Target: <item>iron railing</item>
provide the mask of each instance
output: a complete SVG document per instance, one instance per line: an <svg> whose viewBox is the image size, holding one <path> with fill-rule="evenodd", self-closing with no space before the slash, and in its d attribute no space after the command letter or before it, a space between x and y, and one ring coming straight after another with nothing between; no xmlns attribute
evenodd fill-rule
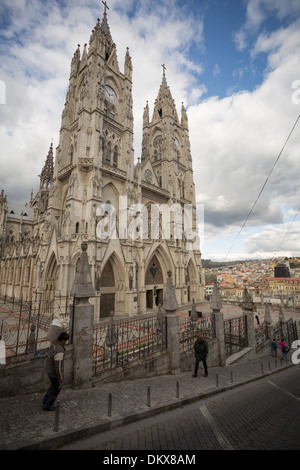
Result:
<svg viewBox="0 0 300 470"><path fill-rule="evenodd" d="M247 331L247 326L246 317L242 316L237 318L225 320L224 323L225 347L225 353L226 357L227 357L239 351L248 346Z"/></svg>
<svg viewBox="0 0 300 470"><path fill-rule="evenodd" d="M138 318L130 320L121 320L115 321L112 314L108 322L97 325L94 329L93 360L93 371L94 375L132 362L150 355L158 351L166 349L167 345L166 317L162 315L158 314L157 315L143 318Z"/></svg>
<svg viewBox="0 0 300 470"><path fill-rule="evenodd" d="M205 339L211 339L215 338L216 334L215 327L215 315L211 314L202 318L198 318L198 320L194 321L190 319L180 319L180 352L186 352L192 349L195 342L198 334L202 334Z"/></svg>
<svg viewBox="0 0 300 470"><path fill-rule="evenodd" d="M286 322L287 330L287 343L290 349L292 347L292 343L296 340L298 340L298 334L296 322L295 320L294 322L292 318Z"/></svg>
<svg viewBox="0 0 300 470"><path fill-rule="evenodd" d="M29 351L34 352L38 355L41 350L47 348L49 344L46 339L47 332L51 323L54 318L65 318L69 317L70 308L73 304L73 299L62 297L57 297L51 301L46 301L40 296L34 296L30 301L21 299L7 298L0 299L0 340L5 343L6 358L13 357L28 353Z"/></svg>
<svg viewBox="0 0 300 470"><path fill-rule="evenodd" d="M261 343L262 345L264 342L267 338L267 328L266 323L263 323L254 328L255 343L257 348Z"/></svg>

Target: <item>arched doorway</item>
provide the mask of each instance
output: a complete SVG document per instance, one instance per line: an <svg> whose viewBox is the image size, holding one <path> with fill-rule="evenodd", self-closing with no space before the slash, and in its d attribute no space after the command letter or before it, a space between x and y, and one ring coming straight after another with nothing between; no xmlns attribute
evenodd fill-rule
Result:
<svg viewBox="0 0 300 470"><path fill-rule="evenodd" d="M101 276L101 286L100 293L101 291L100 310L100 316L101 318L109 316L111 311L115 311L115 279L113 269L110 261L108 260L103 269Z"/></svg>
<svg viewBox="0 0 300 470"><path fill-rule="evenodd" d="M196 290L196 279L197 273L194 265L191 260L190 260L187 267L186 273L186 277L185 282L187 290L187 302L190 303L195 298L197 293Z"/></svg>
<svg viewBox="0 0 300 470"><path fill-rule="evenodd" d="M108 259L104 260L104 266L101 272L100 281L100 318L109 316L112 310L116 316L124 316L129 314L126 302L126 288L128 285L128 274L125 270L124 264L116 252L112 252Z"/></svg>
<svg viewBox="0 0 300 470"><path fill-rule="evenodd" d="M161 266L156 255L153 255L149 264L146 270L145 276L146 298L146 308L152 309L159 305L163 305L163 297L164 293L163 288L164 287L163 280L163 275L162 271Z"/></svg>

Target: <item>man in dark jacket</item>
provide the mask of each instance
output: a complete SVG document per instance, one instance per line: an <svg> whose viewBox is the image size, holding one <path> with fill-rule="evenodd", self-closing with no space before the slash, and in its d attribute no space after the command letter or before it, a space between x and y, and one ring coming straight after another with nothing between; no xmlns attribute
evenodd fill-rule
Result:
<svg viewBox="0 0 300 470"><path fill-rule="evenodd" d="M202 360L203 363L204 369L204 376L207 377L208 375L207 364L206 359L208 352L208 345L204 338L201 334L199 334L195 343L194 342L194 347L195 359L196 359L194 372L193 377L197 377L198 370L199 364Z"/></svg>
<svg viewBox="0 0 300 470"><path fill-rule="evenodd" d="M55 407L53 405L56 399L60 392L62 385L64 377L63 375L64 371L64 355L65 351L64 344L69 340L69 336L66 332L62 332L57 341L52 343L47 353L47 358L46 363L45 370L49 378L51 383L43 399L43 410L48 411L54 411Z"/></svg>

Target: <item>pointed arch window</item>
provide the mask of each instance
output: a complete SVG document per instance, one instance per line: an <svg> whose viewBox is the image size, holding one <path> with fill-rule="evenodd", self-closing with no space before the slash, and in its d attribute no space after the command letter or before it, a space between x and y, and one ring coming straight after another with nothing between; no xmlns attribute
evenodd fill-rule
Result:
<svg viewBox="0 0 300 470"><path fill-rule="evenodd" d="M102 163L105 163L105 144L103 139L101 144L102 156Z"/></svg>
<svg viewBox="0 0 300 470"><path fill-rule="evenodd" d="M110 165L111 153L111 147L110 143L107 143L105 151L105 163L108 165Z"/></svg>
<svg viewBox="0 0 300 470"><path fill-rule="evenodd" d="M116 146L114 147L113 160L113 166L117 167L118 163L118 147Z"/></svg>
<svg viewBox="0 0 300 470"><path fill-rule="evenodd" d="M73 163L74 153L74 148L72 144L70 151L70 161L71 165Z"/></svg>

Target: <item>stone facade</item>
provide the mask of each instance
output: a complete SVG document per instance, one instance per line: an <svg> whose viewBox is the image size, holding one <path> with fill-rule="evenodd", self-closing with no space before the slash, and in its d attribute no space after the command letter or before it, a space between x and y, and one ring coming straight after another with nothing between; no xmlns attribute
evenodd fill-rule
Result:
<svg viewBox="0 0 300 470"><path fill-rule="evenodd" d="M195 194L187 114L182 104L180 121L166 78L165 68L151 120L148 103L144 109L142 151L140 156L134 163L132 95L132 63L128 48L125 54L124 73L120 72L116 48L112 38L105 10L102 21L98 20L90 36L89 45L85 45L81 53L79 45L71 61L69 85L62 114L59 140L54 159L54 149L51 143L40 177L40 187L36 195L31 195L30 203L23 207L10 203L2 190L0 197L0 296L30 298L35 291L41 293L47 301L59 294L65 296L70 295L83 241L87 244L87 255L91 269L94 292L94 309L95 319L108 316L113 309L116 316L140 314L163 303L169 269L172 275L178 305L204 300L204 280L199 242L191 246L187 233L179 237L185 215L184 208L191 208L190 225L194 236L197 225ZM171 232L166 237L162 232L161 215L152 218L152 207L160 212L165 207L169 208ZM183 219L174 215L179 210ZM144 237L136 236L140 230ZM111 208L116 211L111 218ZM130 236L130 227L135 236Z"/></svg>

